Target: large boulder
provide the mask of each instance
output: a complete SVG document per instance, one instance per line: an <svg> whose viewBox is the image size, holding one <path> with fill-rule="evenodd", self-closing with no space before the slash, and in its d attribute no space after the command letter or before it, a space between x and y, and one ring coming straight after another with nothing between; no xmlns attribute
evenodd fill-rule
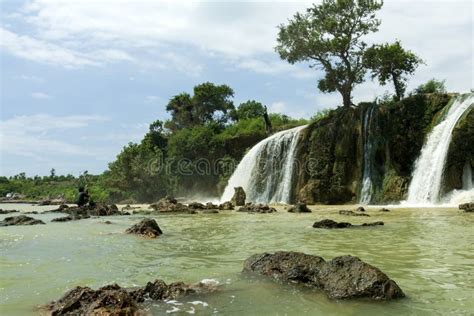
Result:
<svg viewBox="0 0 474 316"><path fill-rule="evenodd" d="M161 199L157 202L152 204L150 204L150 208L157 212L169 212L188 213L192 213L193 209L185 205L178 202L175 198L170 197L166 197Z"/></svg>
<svg viewBox="0 0 474 316"><path fill-rule="evenodd" d="M247 203L246 205L238 209L237 212L257 213L273 213L278 211L276 209L264 204L259 204Z"/></svg>
<svg viewBox="0 0 474 316"><path fill-rule="evenodd" d="M126 230L126 233L140 235L152 238L155 238L163 234L162 230L160 228L157 223L154 219L146 218Z"/></svg>
<svg viewBox="0 0 474 316"><path fill-rule="evenodd" d="M234 210L234 206L231 201L227 201L219 205L219 210Z"/></svg>
<svg viewBox="0 0 474 316"><path fill-rule="evenodd" d="M176 299L191 294L200 294L212 292L217 289L217 285L209 283L186 284L182 282L178 282L167 285L163 280L155 280L154 282L150 282L144 287L133 289L125 289L116 284L108 285L95 290L88 287L77 287L69 291L61 298L48 304L43 307L53 315L117 315L124 316L147 315L146 310L142 310L140 304L146 300L167 300Z"/></svg>
<svg viewBox="0 0 474 316"><path fill-rule="evenodd" d="M0 226L8 226L25 225L29 225L46 224L42 221L25 215L21 215L17 216L9 217L6 218L2 221L0 221Z"/></svg>
<svg viewBox="0 0 474 316"><path fill-rule="evenodd" d="M308 208L306 204L302 203L297 203L297 204L293 206L288 209L288 212L293 213L311 213L312 211Z"/></svg>
<svg viewBox="0 0 474 316"><path fill-rule="evenodd" d="M460 210L464 210L466 212L474 212L474 202L470 203L468 203L460 204L459 207Z"/></svg>
<svg viewBox="0 0 474 316"><path fill-rule="evenodd" d="M75 217L100 216L108 216L123 215L127 215L128 213L121 212L115 204L109 204L111 205L100 203L95 204L80 206L75 206L69 207L66 205L61 205L58 209L47 212L58 213L65 213Z"/></svg>
<svg viewBox="0 0 474 316"><path fill-rule="evenodd" d="M232 204L236 206L244 206L246 202L246 194L243 188L241 187L235 187L234 190L234 195L231 200Z"/></svg>
<svg viewBox="0 0 474 316"><path fill-rule="evenodd" d="M405 296L403 292L396 283L385 274L377 268L364 262L358 258L349 255L337 257L328 262L320 257L297 252L277 252L273 254L267 253L257 254L250 257L244 262L244 272L253 272L270 277L276 280L300 284L314 288L321 289L329 298L334 299L368 298L376 300L386 300L400 298Z"/></svg>

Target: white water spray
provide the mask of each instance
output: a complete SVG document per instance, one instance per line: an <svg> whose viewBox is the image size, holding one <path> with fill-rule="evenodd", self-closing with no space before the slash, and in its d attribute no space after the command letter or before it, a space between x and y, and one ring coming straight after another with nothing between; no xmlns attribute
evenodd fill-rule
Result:
<svg viewBox="0 0 474 316"><path fill-rule="evenodd" d="M436 125L428 136L427 140L422 149L421 154L416 162L412 180L409 187L407 204L434 204L440 202L440 192L442 185L442 178L448 151L451 139L452 132L458 121L469 108L473 107L474 99L474 93L468 95L460 96L454 101L444 119L437 125Z"/></svg>
<svg viewBox="0 0 474 316"><path fill-rule="evenodd" d="M295 128L283 131L275 134L263 140L254 146L243 158L230 178L222 196L220 201L227 201L231 199L234 193L234 187L242 186L246 193L248 202L269 203L290 203L295 165L297 165L296 156L299 133L307 126L300 126Z"/></svg>
<svg viewBox="0 0 474 316"><path fill-rule="evenodd" d="M364 167L363 174L362 187L360 195L360 204L369 204L371 200L372 196L373 186L371 176L372 178L372 150L373 144L370 133L370 129L373 113L376 106L373 106L367 110L365 114L363 126L364 156Z"/></svg>

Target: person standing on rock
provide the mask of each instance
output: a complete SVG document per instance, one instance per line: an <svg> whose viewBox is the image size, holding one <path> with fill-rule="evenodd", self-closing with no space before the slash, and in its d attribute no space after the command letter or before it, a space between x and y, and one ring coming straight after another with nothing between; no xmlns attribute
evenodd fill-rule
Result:
<svg viewBox="0 0 474 316"><path fill-rule="evenodd" d="M77 197L77 202L76 202L79 207L86 205L89 201L90 195L89 197L88 191L83 188L85 187L80 187L79 190L78 199Z"/></svg>

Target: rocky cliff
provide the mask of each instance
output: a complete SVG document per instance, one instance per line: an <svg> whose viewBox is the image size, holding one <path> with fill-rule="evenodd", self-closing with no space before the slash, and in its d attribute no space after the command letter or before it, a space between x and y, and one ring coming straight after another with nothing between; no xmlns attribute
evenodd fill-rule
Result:
<svg viewBox="0 0 474 316"><path fill-rule="evenodd" d="M371 122L368 132L372 143L370 157L372 186L372 203L384 203L403 200L406 195L414 164L419 155L427 134L439 121L449 106L453 95L447 94L421 94L408 97L398 102L363 103L356 107L335 109L326 117L312 124L302 133L298 153L300 167L295 182L296 189L294 199L310 204L319 203L355 203L359 201L362 183L364 156L364 119L366 112L373 107ZM444 191L462 187L462 172L466 161L474 166L474 111L469 111L458 123L454 133L448 157L445 186Z"/></svg>

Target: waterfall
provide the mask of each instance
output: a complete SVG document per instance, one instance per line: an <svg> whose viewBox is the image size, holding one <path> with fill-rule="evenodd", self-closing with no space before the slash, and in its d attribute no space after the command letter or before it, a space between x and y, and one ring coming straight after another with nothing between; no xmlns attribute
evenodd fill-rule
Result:
<svg viewBox="0 0 474 316"><path fill-rule="evenodd" d="M473 189L474 185L473 184L474 180L473 177L472 170L470 162L466 162L463 169L463 176L462 178L463 190L469 190Z"/></svg>
<svg viewBox="0 0 474 316"><path fill-rule="evenodd" d="M242 186L247 194L247 202L269 203L273 202L290 203L295 165L297 165L296 152L300 131L307 126L300 126L295 128L283 131L275 134L263 140L250 149L239 164L230 179L220 201L229 201L232 197L234 193L234 187Z"/></svg>
<svg viewBox="0 0 474 316"><path fill-rule="evenodd" d="M420 157L416 161L412 179L409 187L407 203L412 204L431 204L439 202L440 190L442 186L442 177L453 130L458 121L467 110L473 106L474 98L474 94L470 94L466 96L460 96L456 98L450 107L448 112L442 121L437 125L433 129L428 136L427 140L422 149Z"/></svg>
<svg viewBox="0 0 474 316"><path fill-rule="evenodd" d="M359 203L363 204L369 204L371 200L372 196L373 189L372 178L372 152L373 142L370 131L372 120L373 113L375 109L375 106L371 106L373 107L368 108L364 116L363 129L364 153L364 157L363 161L364 165L363 171L362 186Z"/></svg>

